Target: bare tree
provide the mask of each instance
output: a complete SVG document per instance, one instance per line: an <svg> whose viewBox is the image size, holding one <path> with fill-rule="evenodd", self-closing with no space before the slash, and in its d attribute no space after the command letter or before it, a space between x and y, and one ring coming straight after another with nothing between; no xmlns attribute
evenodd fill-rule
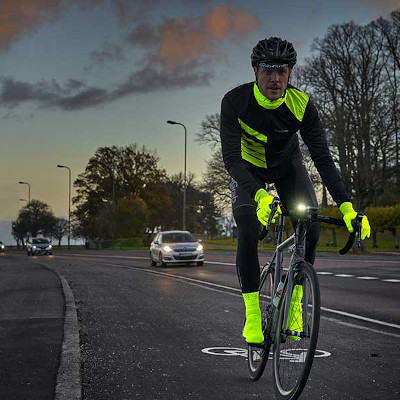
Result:
<svg viewBox="0 0 400 400"><path fill-rule="evenodd" d="M303 78L310 89L315 101L318 105L323 123L327 129L328 137L333 148L333 155L358 207L363 207L376 203L387 191L387 181L393 177L393 171L390 167L392 160L393 140L392 113L387 108L389 94L386 69L389 56L385 50L382 35L370 24L364 27L351 22L330 27L325 37L314 41L314 49L317 54L307 60L307 65L302 70Z"/></svg>
<svg viewBox="0 0 400 400"><path fill-rule="evenodd" d="M212 151L211 159L208 161L206 171L203 175L203 182L201 186L202 189L207 191L214 197L217 208L221 211L228 208L230 206L231 196L231 178L225 168L225 167L220 146L220 113L205 116L201 124L200 132L197 135L196 141L202 144L208 145Z"/></svg>

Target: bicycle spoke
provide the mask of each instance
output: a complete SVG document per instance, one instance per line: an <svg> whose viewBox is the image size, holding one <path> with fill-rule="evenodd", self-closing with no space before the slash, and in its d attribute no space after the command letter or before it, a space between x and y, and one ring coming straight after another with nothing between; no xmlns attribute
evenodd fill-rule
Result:
<svg viewBox="0 0 400 400"><path fill-rule="evenodd" d="M268 359L271 344L270 335L268 329L268 324L271 319L272 313L272 309L271 296L273 288L273 275L272 270L269 268L263 272L260 282L260 306L262 314L262 325L265 341L265 345L262 349L250 346L248 348L248 364L251 380L257 380L261 377Z"/></svg>
<svg viewBox="0 0 400 400"><path fill-rule="evenodd" d="M317 340L319 324L319 291L315 273L309 264L305 264L295 278L286 326L283 326L284 320L284 307L282 307L278 322L277 332L275 337L274 350L274 374L276 391L280 398L287 399L295 399L301 392L307 380L313 359Z"/></svg>

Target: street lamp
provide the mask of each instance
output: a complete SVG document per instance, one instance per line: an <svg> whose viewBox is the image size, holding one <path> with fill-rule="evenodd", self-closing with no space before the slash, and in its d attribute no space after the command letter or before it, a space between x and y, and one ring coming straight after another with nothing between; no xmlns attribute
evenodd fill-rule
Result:
<svg viewBox="0 0 400 400"><path fill-rule="evenodd" d="M68 220L68 250L70 250L70 243L71 225L70 219L71 215L71 171L69 167L67 166L61 165L57 165L58 168L64 168L68 169L69 173L69 201Z"/></svg>
<svg viewBox="0 0 400 400"><path fill-rule="evenodd" d="M181 123L169 120L166 122L169 124L174 124L181 125L184 129L185 138L184 153L184 174L183 193L183 230L186 230L186 166L187 146L187 130L185 125Z"/></svg>
<svg viewBox="0 0 400 400"><path fill-rule="evenodd" d="M20 181L19 184L23 184L28 185L28 205L30 202L30 198L31 188L29 183L28 182L24 182Z"/></svg>

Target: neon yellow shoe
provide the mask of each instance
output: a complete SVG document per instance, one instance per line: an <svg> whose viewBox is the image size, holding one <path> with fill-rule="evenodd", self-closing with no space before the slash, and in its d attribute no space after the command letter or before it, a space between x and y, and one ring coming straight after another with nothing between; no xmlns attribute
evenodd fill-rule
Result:
<svg viewBox="0 0 400 400"><path fill-rule="evenodd" d="M291 299L287 321L287 330L297 332L302 332L303 330L302 306L301 302L303 295L303 289L301 285L296 285L294 288ZM294 341L299 341L301 338L297 336L288 336L288 338Z"/></svg>
<svg viewBox="0 0 400 400"><path fill-rule="evenodd" d="M261 312L259 302L259 292L254 292L250 293L244 293L243 297L246 309L246 320L245 325L243 331L243 336L246 342L250 344L262 344L264 341L264 336L262 330L262 325Z"/></svg>

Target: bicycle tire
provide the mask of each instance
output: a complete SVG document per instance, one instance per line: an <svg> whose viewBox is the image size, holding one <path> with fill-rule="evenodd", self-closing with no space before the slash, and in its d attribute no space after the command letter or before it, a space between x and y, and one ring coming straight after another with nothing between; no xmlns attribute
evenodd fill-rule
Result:
<svg viewBox="0 0 400 400"><path fill-rule="evenodd" d="M272 300L273 286L274 270L269 266L268 268L264 269L261 275L259 288L260 296L260 305L262 316L262 324L264 336L264 345L262 348L254 347L250 345L248 347L248 366L250 377L253 381L259 380L264 371L267 362L272 341L271 339L270 332L272 312Z"/></svg>
<svg viewBox="0 0 400 400"><path fill-rule="evenodd" d="M306 385L313 361L318 338L320 315L320 294L318 280L317 276L311 264L307 263L302 263L296 269L294 276L294 286L293 293L297 290L293 297L294 298L301 295L301 300L295 301L299 308L293 307L293 311L288 313L287 326L283 328L285 309L285 301L281 301L281 305L279 310L277 326L275 334L273 350L273 380L276 397L282 400L294 400L298 398ZM293 332L302 331L297 334L302 336L298 337L293 335L289 335L288 332ZM284 299L287 295L287 287L284 290ZM297 318L300 314L302 318ZM299 288L301 284L301 293Z"/></svg>

